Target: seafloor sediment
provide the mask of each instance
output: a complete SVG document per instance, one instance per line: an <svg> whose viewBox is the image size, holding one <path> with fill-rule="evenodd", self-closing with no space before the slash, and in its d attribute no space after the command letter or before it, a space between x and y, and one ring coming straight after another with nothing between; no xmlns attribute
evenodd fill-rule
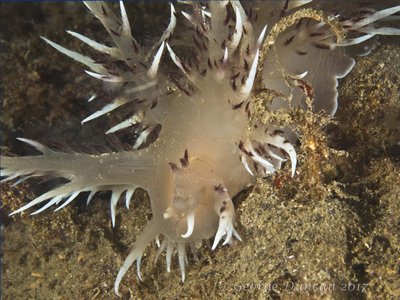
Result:
<svg viewBox="0 0 400 300"><path fill-rule="evenodd" d="M394 299L400 297L400 134L399 130L400 116L399 82L400 74L400 42L398 38L381 38L381 45L369 56L357 58L357 64L351 74L340 82L340 100L338 114L323 128L318 124L319 116L312 114L302 116L298 125L308 132L299 149L299 174L293 179L287 179L284 169L278 175L261 181L252 189L236 197L238 229L245 241L211 251L205 244L200 250L200 262L190 260L185 283L181 283L177 263L173 264L173 272L167 273L162 259L155 265L156 244L149 247L142 262L143 282L139 283L133 267L122 281L123 299L228 298L238 299L315 298L338 299ZM24 214L11 218L6 215L40 191L40 185L25 183L16 188L6 184L2 185L2 295L3 299L114 299L113 283L119 267L127 254L129 246L138 235L152 214L146 192L138 191L129 211L121 206L115 229L111 227L107 194L99 195L88 207L79 199L58 213L48 211L34 217ZM80 49L80 43L66 36L64 30L69 29L91 35L102 31L80 4L70 3L57 4L41 3L0 3L1 138L3 150L19 154L30 153L31 149L15 142L15 137L22 136L39 140L56 141L62 145L78 145L82 141L101 144L103 130L109 127L106 118L82 128L80 122L92 108L85 101L93 88L92 81L83 74L81 66L58 53L38 38L42 35L75 49ZM135 6L133 26L151 34L154 27L143 22L148 16L143 6ZM155 25L168 18L168 9L154 2L150 9Z"/></svg>

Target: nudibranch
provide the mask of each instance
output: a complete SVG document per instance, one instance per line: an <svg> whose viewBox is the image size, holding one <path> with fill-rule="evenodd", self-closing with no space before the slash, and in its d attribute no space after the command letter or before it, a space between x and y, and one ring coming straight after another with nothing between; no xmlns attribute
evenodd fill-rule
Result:
<svg viewBox="0 0 400 300"><path fill-rule="evenodd" d="M32 208L37 209L31 214L37 214L52 206L59 210L69 204L81 193L88 192L88 203L98 191L112 191L110 203L112 225L115 226L117 202L123 195L128 209L134 190L139 187L147 191L151 200L152 217L132 247L117 276L114 288L117 295L123 276L136 260L137 274L141 280L140 266L143 253L151 241L156 240L159 246L158 256L165 251L167 271L170 271L172 257L176 252L183 282L188 248L196 256L197 250L204 240L214 239L210 247L214 250L221 242L225 245L235 239L242 240L235 228L235 209L231 198L259 178L275 172L289 161L291 175L295 176L297 159L296 151L293 145L294 135L290 128L278 128L273 124L265 124L254 117L254 97L260 89L272 92L273 98L266 109L275 110L287 107L300 107L333 115L337 108L337 80L347 75L355 64L354 55L366 55L376 44L374 35L400 35L400 30L387 24L397 20L400 6L385 8L330 1L295 0L291 1L258 1L241 3L237 1L209 1L205 3L186 1L170 6L170 21L163 34L148 48L142 45L133 37L128 15L121 0L119 17L105 2L83 2L109 33L109 40L100 43L74 31L66 31L97 52L95 60L42 37L44 41L62 53L85 66L87 74L103 82L110 103L82 120L83 124L127 107L132 113L106 131L107 135L134 128L136 138L129 148L98 154L76 153L56 151L38 142L24 138L19 139L40 151L42 155L17 157L1 156L1 175L6 182L20 177L16 184L31 177L64 178L67 182L44 193L11 214L16 214ZM311 107L306 103L312 97ZM96 99L96 93L88 101Z"/></svg>

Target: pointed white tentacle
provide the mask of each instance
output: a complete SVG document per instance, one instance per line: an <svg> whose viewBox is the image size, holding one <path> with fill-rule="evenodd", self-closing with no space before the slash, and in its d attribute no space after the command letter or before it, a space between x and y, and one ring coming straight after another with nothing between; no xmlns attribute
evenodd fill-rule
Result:
<svg viewBox="0 0 400 300"><path fill-rule="evenodd" d="M97 98L97 96L98 95L94 94L88 99L88 102L91 102Z"/></svg>
<svg viewBox="0 0 400 300"><path fill-rule="evenodd" d="M128 119L112 127L104 133L106 134L110 134L118 131L129 127L133 125L134 123L131 122L130 119Z"/></svg>
<svg viewBox="0 0 400 300"><path fill-rule="evenodd" d="M90 202L95 194L96 194L97 190L95 189L96 190L91 190L87 198L87 202L86 204L87 206L91 203Z"/></svg>
<svg viewBox="0 0 400 300"><path fill-rule="evenodd" d="M129 209L131 199L133 194L135 190L134 187L133 189L129 189L126 191L125 200L125 204L127 209Z"/></svg>
<svg viewBox="0 0 400 300"><path fill-rule="evenodd" d="M350 46L354 45L359 44L373 37L375 35L373 34L367 34L360 37L351 39L345 39L339 43L334 45L337 46L344 46L342 47Z"/></svg>
<svg viewBox="0 0 400 300"><path fill-rule="evenodd" d="M142 255L141 255L137 258L136 263L137 275L140 281L143 281L141 274L140 268L141 264Z"/></svg>
<svg viewBox="0 0 400 300"><path fill-rule="evenodd" d="M369 35L400 35L400 28L382 27L375 28L374 26L368 26L358 29L360 31Z"/></svg>
<svg viewBox="0 0 400 300"><path fill-rule="evenodd" d="M114 57L118 57L119 55L119 50L116 48L106 46L88 38L85 36L76 32L68 30L66 30L67 33L71 35L80 40L91 47L97 51L110 55Z"/></svg>
<svg viewBox="0 0 400 300"><path fill-rule="evenodd" d="M186 71L182 64L180 59L177 56L169 45L170 44L166 43L168 52L169 52L171 58L175 64L187 77L187 78L191 79L192 78Z"/></svg>
<svg viewBox="0 0 400 300"><path fill-rule="evenodd" d="M123 105L129 102L129 101L124 98L115 98L113 102L108 104L101 109L95 112L87 117L83 120L81 122L82 124L95 119L106 114Z"/></svg>
<svg viewBox="0 0 400 300"><path fill-rule="evenodd" d="M114 291L118 296L122 296L119 292L119 286L123 277L135 260L142 256L144 251L147 246L154 238L158 233L157 222L150 221L146 226L133 247L129 254L125 260L119 271L114 284Z"/></svg>
<svg viewBox="0 0 400 300"><path fill-rule="evenodd" d="M234 228L235 212L233 204L231 199L228 194L226 189L223 187L218 187L215 192L216 196L215 209L216 212L219 216L219 224L218 229L216 233L212 247L214 251L218 244L224 235L226 235L226 238L224 244L231 242L232 235L238 236Z"/></svg>
<svg viewBox="0 0 400 300"><path fill-rule="evenodd" d="M40 143L29 139L23 138L19 138L18 136L17 140L21 141L30 145L36 149L44 154L50 152L52 151L47 147Z"/></svg>
<svg viewBox="0 0 400 300"><path fill-rule="evenodd" d="M195 210L189 212L186 217L187 221L187 231L186 233L181 235L183 238L187 238L191 236L193 232L194 228L195 220Z"/></svg>
<svg viewBox="0 0 400 300"><path fill-rule="evenodd" d="M239 44L240 40L242 36L243 29L243 25L242 20L239 9L236 5L234 9L235 9L236 21L235 30L233 35L232 40L230 44L230 48L233 50L235 50Z"/></svg>
<svg viewBox="0 0 400 300"><path fill-rule="evenodd" d="M168 240L167 238L164 238L160 245L156 255L154 263L156 264L161 253L167 248Z"/></svg>
<svg viewBox="0 0 400 300"><path fill-rule="evenodd" d="M242 162L245 168L248 172L250 175L254 176L254 175L249 166L246 158L244 155L241 155L240 158L241 158L241 162Z"/></svg>
<svg viewBox="0 0 400 300"><path fill-rule="evenodd" d="M150 79L154 79L156 77L160 62L163 52L165 44L165 42L162 42L155 56L151 65L151 66L147 72L147 74Z"/></svg>
<svg viewBox="0 0 400 300"><path fill-rule="evenodd" d="M394 14L400 11L400 5L398 6L397 6L378 11L352 24L352 29L356 29L361 28L376 21L384 18Z"/></svg>
<svg viewBox="0 0 400 300"><path fill-rule="evenodd" d="M150 127L145 130L141 132L134 145L133 146L134 149L138 149L147 139L147 138L154 128L152 127Z"/></svg>
<svg viewBox="0 0 400 300"><path fill-rule="evenodd" d="M171 12L170 17L170 22L167 28L161 38L159 42L163 42L167 40L170 37L174 30L176 25L176 12L174 7L172 3L170 3L170 8Z"/></svg>
<svg viewBox="0 0 400 300"><path fill-rule="evenodd" d="M156 244L159 249L160 247L160 242L159 235L157 235L155 239Z"/></svg>
<svg viewBox="0 0 400 300"><path fill-rule="evenodd" d="M31 215L35 215L40 213L48 208L53 205L59 202L65 195L60 195L55 197L54 197L45 205L39 209L32 213L31 214Z"/></svg>
<svg viewBox="0 0 400 300"><path fill-rule="evenodd" d="M10 216L19 213L28 209L42 202L60 195L68 195L74 192L74 191L81 190L81 188L77 187L73 184L68 183L59 187L49 191L36 198L20 208L10 214Z"/></svg>
<svg viewBox="0 0 400 300"><path fill-rule="evenodd" d="M181 272L181 279L183 283L185 279L185 258L186 260L185 244L183 243L178 243L178 259L179 265Z"/></svg>
<svg viewBox="0 0 400 300"><path fill-rule="evenodd" d="M267 27L267 25L265 25L259 36L257 40L257 43L256 46L258 50L261 45L262 45L266 31Z"/></svg>
<svg viewBox="0 0 400 300"><path fill-rule="evenodd" d="M107 72L105 68L100 64L98 64L92 59L74 51L68 49L58 44L51 41L44 37L41 37L44 41L54 48L60 52L77 61L85 65L94 71L100 73L105 73Z"/></svg>
<svg viewBox="0 0 400 300"><path fill-rule="evenodd" d="M81 191L75 191L62 205L55 209L55 211L57 211L63 208L71 202L78 196Z"/></svg>
<svg viewBox="0 0 400 300"><path fill-rule="evenodd" d="M171 270L171 265L172 255L174 250L174 246L173 242L169 240L168 242L166 254L166 264L167 272L170 272Z"/></svg>
<svg viewBox="0 0 400 300"><path fill-rule="evenodd" d="M291 143L286 140L285 139L285 138L279 135L271 136L270 134L267 139L267 143L268 143L274 146L282 149L288 154L291 161L291 170L292 178L295 174L295 171L297 163L297 157L296 152L294 148L291 144Z"/></svg>
<svg viewBox="0 0 400 300"><path fill-rule="evenodd" d="M5 182L10 181L22 175L20 172L17 172L12 175L1 180L0 183L4 183Z"/></svg>
<svg viewBox="0 0 400 300"><path fill-rule="evenodd" d="M144 116L144 112L140 110L141 111L136 112L133 116L128 119L123 121L112 127L104 133L108 134L113 133L115 132L139 123L143 121Z"/></svg>
<svg viewBox="0 0 400 300"><path fill-rule="evenodd" d="M111 213L112 227L115 227L116 212L116 208L118 200L119 200L120 196L124 190L125 189L114 189L112 192L111 200L110 202L110 206L111 210L110 211Z"/></svg>
<svg viewBox="0 0 400 300"><path fill-rule="evenodd" d="M123 1L120 1L120 8L122 23L122 31L123 35L127 36L131 36L131 28L130 26L128 17L126 11Z"/></svg>
<svg viewBox="0 0 400 300"><path fill-rule="evenodd" d="M242 86L241 90L241 94L246 97L249 95L252 89L256 73L257 69L258 60L259 56L259 49L257 49L251 68L247 78L244 85Z"/></svg>
<svg viewBox="0 0 400 300"><path fill-rule="evenodd" d="M192 25L196 26L197 24L194 18L189 14L183 11L181 11L182 15L191 23L192 23Z"/></svg>
<svg viewBox="0 0 400 300"><path fill-rule="evenodd" d="M103 81L110 82L118 83L125 82L134 81L134 79L132 77L131 79L120 76L117 76L109 74L108 75L105 71L103 74L85 70L86 73L91 76L95 78ZM105 72L106 74L104 74Z"/></svg>

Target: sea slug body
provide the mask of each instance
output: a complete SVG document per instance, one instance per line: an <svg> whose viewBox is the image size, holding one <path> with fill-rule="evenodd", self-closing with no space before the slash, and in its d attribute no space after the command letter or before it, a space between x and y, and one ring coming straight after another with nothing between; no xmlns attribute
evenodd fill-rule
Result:
<svg viewBox="0 0 400 300"><path fill-rule="evenodd" d="M170 5L170 20L163 34L148 48L141 45L133 36L127 12L121 0L119 17L105 2L90 1L84 3L109 34L112 44L97 42L74 31L66 31L99 53L95 59L68 49L44 37L45 42L62 53L85 66L87 74L103 82L111 99L107 105L82 120L83 125L127 106L133 113L105 131L108 135L135 127L137 137L128 149L101 154L71 153L56 151L38 142L24 138L19 139L40 151L42 155L17 157L1 156L1 175L4 181L42 176L63 178L69 181L42 194L11 214L16 214L32 208L37 209L31 214L36 214L57 205L56 211L72 202L80 193L89 192L88 203L98 191L112 191L110 206L112 225L116 224L116 208L120 197L124 194L127 208L136 188L140 187L147 191L151 201L152 217L132 247L117 275L114 290L119 295L120 282L132 264L136 261L137 275L141 279L140 265L144 250L155 239L159 245L158 256L165 251L167 271L171 270L171 260L176 252L183 282L188 248L196 256L197 249L206 240L212 239L211 249L242 239L235 228L236 215L232 197L259 178L272 174L286 163L292 177L296 174L297 157L294 142L296 138L290 128L277 128L275 124L265 124L255 116L256 97L260 91L270 91L272 100L265 109L274 110L291 107L299 107L334 115L338 107L337 92L338 79L347 75L355 65L354 55L367 55L375 46L374 35L400 35L400 29L385 26L389 18L400 11L400 6L378 9L363 9L342 3L328 4L322 1L299 0L295 1L267 1L242 4L238 1L210 1L205 4L195 1ZM179 36L174 33L182 26Z"/></svg>

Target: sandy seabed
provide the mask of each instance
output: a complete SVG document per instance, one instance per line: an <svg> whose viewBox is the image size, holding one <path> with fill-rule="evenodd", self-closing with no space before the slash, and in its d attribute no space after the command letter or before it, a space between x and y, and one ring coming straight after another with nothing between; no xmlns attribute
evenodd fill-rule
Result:
<svg viewBox="0 0 400 300"><path fill-rule="evenodd" d="M155 265L156 244L149 246L142 263L143 282L139 283L133 267L122 281L123 299L196 299L200 298L255 299L395 299L400 297L400 108L399 89L400 67L400 39L384 38L378 48L369 56L357 58L356 66L349 76L340 81L340 100L338 114L325 130L328 152L322 157L306 156L316 148L299 152L299 174L293 179L267 178L235 198L238 218L238 230L245 241L211 251L205 244L200 250L200 261L196 263L190 259L185 283L181 283L177 262L173 263L172 273L167 273L162 259ZM82 197L58 213L48 211L33 217L25 214L11 218L7 216L12 209L20 206L42 190L39 185L24 183L17 188L2 184L2 261L1 286L3 299L117 299L112 288L118 270L130 247L151 216L149 200L145 191L136 191L130 210L120 207L116 229L111 227L107 194L100 194L87 208ZM97 143L108 124L90 124L82 129L79 121L92 109L85 100L91 91L91 81L83 74L81 66L64 57L38 38L42 35L74 49L80 49L80 44L65 34L64 30L69 29L92 35L100 29L80 4L27 3L23 4L0 3L1 138L3 149L18 154L30 153L31 149L16 142L15 137L23 136L31 139L57 141L61 144L83 141ZM132 27L144 25L143 31L153 31L143 20L148 16L142 6L137 6ZM154 19L155 24L168 17L168 6L154 2L149 10L161 20ZM319 180L311 182L308 170L318 170Z"/></svg>

